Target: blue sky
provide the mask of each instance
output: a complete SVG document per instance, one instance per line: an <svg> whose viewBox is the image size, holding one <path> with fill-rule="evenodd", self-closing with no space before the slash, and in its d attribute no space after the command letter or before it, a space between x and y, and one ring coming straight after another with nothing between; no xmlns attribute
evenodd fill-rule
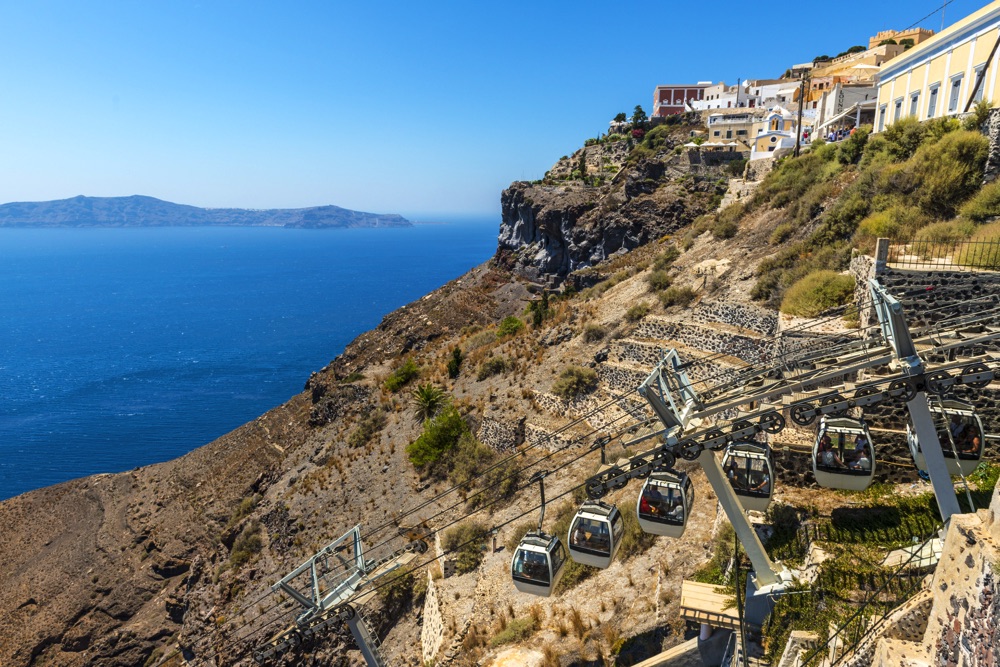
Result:
<svg viewBox="0 0 1000 667"><path fill-rule="evenodd" d="M327 204L427 219L439 214L497 214L500 192L511 180L539 178L554 161L605 129L611 116L641 103L648 112L655 84L779 76L788 66L823 53L835 54L885 28L903 29L941 6L941 2L838 0L827 13L815 4L767 19L768 3L717 1L711 4L670 2L623 4L583 0L519 2L308 2L72 1L24 0L0 5L0 202L56 199L81 194L100 196L143 194L203 207L297 207ZM980 0L952 0L945 10L946 25L986 4ZM940 11L920 24L939 30Z"/></svg>

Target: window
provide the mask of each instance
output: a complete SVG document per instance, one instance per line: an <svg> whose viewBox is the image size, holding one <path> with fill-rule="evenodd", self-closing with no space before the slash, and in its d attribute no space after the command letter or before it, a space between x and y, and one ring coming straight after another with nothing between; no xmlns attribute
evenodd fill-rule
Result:
<svg viewBox="0 0 1000 667"><path fill-rule="evenodd" d="M958 111L960 91L961 91L962 79L962 75L958 75L951 80L950 92L948 106L948 113L953 113Z"/></svg>
<svg viewBox="0 0 1000 667"><path fill-rule="evenodd" d="M717 130L713 132L713 136L717 137L720 136L720 132L721 131Z"/></svg>
<svg viewBox="0 0 1000 667"><path fill-rule="evenodd" d="M928 105L927 118L933 118L936 112L937 98L940 85L938 84L933 84L929 89Z"/></svg>
<svg viewBox="0 0 1000 667"><path fill-rule="evenodd" d="M910 101L910 107L909 116L917 116L918 110L919 92L915 92L911 94Z"/></svg>
<svg viewBox="0 0 1000 667"><path fill-rule="evenodd" d="M732 137L732 130L727 130L726 134L726 138L729 139L733 138Z"/></svg>
<svg viewBox="0 0 1000 667"><path fill-rule="evenodd" d="M894 123L900 120L902 110L903 102L903 98L899 98L895 101L894 106L893 121Z"/></svg>
<svg viewBox="0 0 1000 667"><path fill-rule="evenodd" d="M742 136L747 135L747 130L737 130L736 132L737 136Z"/></svg>
<svg viewBox="0 0 1000 667"><path fill-rule="evenodd" d="M978 103L982 101L984 96L984 90L986 86L985 76L984 76L973 98L973 103ZM984 70L985 64L975 67L975 71L972 85L975 85L975 82L978 81Z"/></svg>
<svg viewBox="0 0 1000 667"><path fill-rule="evenodd" d="M883 104L879 109L878 128L879 133L885 129L885 122L886 112L887 106Z"/></svg>

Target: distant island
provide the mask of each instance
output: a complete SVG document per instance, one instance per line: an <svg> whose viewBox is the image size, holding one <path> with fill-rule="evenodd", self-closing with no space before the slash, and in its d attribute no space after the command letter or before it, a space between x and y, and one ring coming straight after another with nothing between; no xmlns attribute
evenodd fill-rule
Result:
<svg viewBox="0 0 1000 667"><path fill-rule="evenodd" d="M42 202L14 202L0 205L0 227L157 227L180 226L262 226L310 229L329 228L409 227L413 223L397 214L379 214L349 210L332 205L295 209L270 209L204 208L173 203L146 196L135 195L124 197L93 197L79 196L67 199Z"/></svg>

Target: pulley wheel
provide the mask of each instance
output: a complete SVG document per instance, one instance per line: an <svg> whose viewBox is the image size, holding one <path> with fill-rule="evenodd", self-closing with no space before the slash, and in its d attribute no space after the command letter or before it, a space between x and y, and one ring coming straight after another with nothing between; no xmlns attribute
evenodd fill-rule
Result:
<svg viewBox="0 0 1000 667"><path fill-rule="evenodd" d="M952 377L947 372L941 371L937 371L927 375L925 383L927 390L935 394L940 395L947 391L948 387L942 383Z"/></svg>
<svg viewBox="0 0 1000 667"><path fill-rule="evenodd" d="M777 434L786 426L786 419L779 413L775 411L761 416L760 422L760 426L763 431L769 434Z"/></svg>
<svg viewBox="0 0 1000 667"><path fill-rule="evenodd" d="M962 371L962 376L983 373L990 371L990 368L981 363L974 363L964 368ZM985 387L990 383L991 379L986 379L973 382L965 382L964 385L977 389L981 389Z"/></svg>
<svg viewBox="0 0 1000 667"><path fill-rule="evenodd" d="M790 412L790 416L793 422L800 426L808 426L814 422L816 418L815 413L809 414L814 408L810 403L799 403L791 406Z"/></svg>
<svg viewBox="0 0 1000 667"><path fill-rule="evenodd" d="M903 393L897 398L907 403L914 398L916 394L916 390L912 382L905 380L895 380L889 384L889 391L892 392L902 389Z"/></svg>

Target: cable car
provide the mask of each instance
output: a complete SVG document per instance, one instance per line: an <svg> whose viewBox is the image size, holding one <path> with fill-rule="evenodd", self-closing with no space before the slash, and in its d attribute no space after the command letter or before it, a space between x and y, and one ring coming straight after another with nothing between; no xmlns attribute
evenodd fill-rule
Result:
<svg viewBox="0 0 1000 667"><path fill-rule="evenodd" d="M514 585L519 591L535 595L547 597L553 592L562 574L566 560L566 550L559 538L539 531L528 532L521 541L514 554L511 564L511 572Z"/></svg>
<svg viewBox="0 0 1000 667"><path fill-rule="evenodd" d="M875 471L875 460L868 427L864 421L846 417L838 418L824 416L821 420L812 452L813 472L819 485L829 488L860 491L866 489L874 479Z"/></svg>
<svg viewBox="0 0 1000 667"><path fill-rule="evenodd" d="M774 468L771 458L771 449L765 444L749 441L741 441L728 445L723 456L723 468L735 493L744 509L762 512L766 511L773 495L773 474Z"/></svg>
<svg viewBox="0 0 1000 667"><path fill-rule="evenodd" d="M682 537L694 498L693 484L686 473L670 470L653 471L645 482L637 499L636 511L639 525L643 531L650 534L674 537Z"/></svg>
<svg viewBox="0 0 1000 667"><path fill-rule="evenodd" d="M609 566L621 545L624 531L624 522L620 512L616 506L597 501L588 500L584 502L571 523L568 535L569 556L578 563L604 569Z"/></svg>
<svg viewBox="0 0 1000 667"><path fill-rule="evenodd" d="M973 472L979 464L983 455L985 438L982 424L972 405L955 400L928 400L929 408L935 423L938 437L949 473L953 475L967 475ZM911 425L907 423L907 441L916 466L922 470L926 470L926 462L920 447L917 436Z"/></svg>

